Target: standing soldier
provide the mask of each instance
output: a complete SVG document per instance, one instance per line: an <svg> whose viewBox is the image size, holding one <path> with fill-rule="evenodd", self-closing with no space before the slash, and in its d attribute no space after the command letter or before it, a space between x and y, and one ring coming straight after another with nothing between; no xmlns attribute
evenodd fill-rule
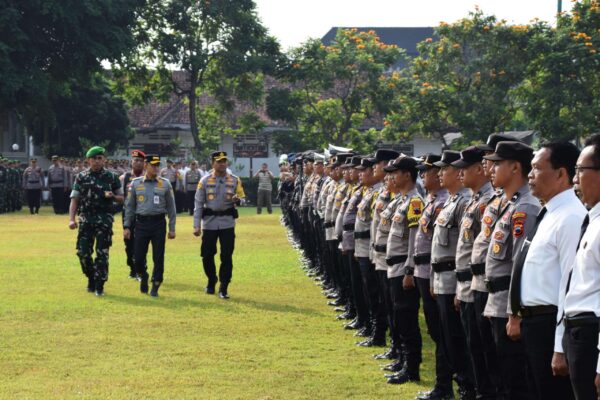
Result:
<svg viewBox="0 0 600 400"><path fill-rule="evenodd" d="M470 192L462 186L459 176L459 169L451 165L460 158L460 153L453 151L445 151L440 161L434 164L440 168L439 176L441 185L449 191L449 197L437 218L434 225L431 259L431 265L433 272L433 291L440 317L442 346L447 359L456 376L459 394L463 398L469 398L474 397L474 389L471 369L466 350L466 341L459 314L455 306L455 300L457 283L456 268L456 251L458 243L460 223L464 214L466 205L470 199Z"/></svg>
<svg viewBox="0 0 600 400"><path fill-rule="evenodd" d="M190 164L190 169L185 173L184 180L184 189L186 196L186 202L190 217L194 212L194 205L195 193L199 182L202 177L201 171L198 168L197 161L193 160Z"/></svg>
<svg viewBox="0 0 600 400"><path fill-rule="evenodd" d="M531 161L533 157L533 148L519 142L502 141L497 144L495 153L483 158L494 163L492 177L493 186L503 188L504 192L501 203L501 210L494 228L491 232L491 239L487 254L485 271L487 288L489 293L484 315L490 319L500 370L499 396L512 399L530 399L526 368L527 362L521 340L513 341L507 335L507 327L511 310L508 293L514 261L518 256L524 240L534 225L537 216L541 208L539 202L530 192L527 175L531 169Z"/></svg>
<svg viewBox="0 0 600 400"><path fill-rule="evenodd" d="M120 176L120 180L124 191L124 196L126 199L131 187L131 181L134 179L142 176L144 172L145 153L139 150L133 150L131 153L131 171ZM135 232L135 220L134 218L129 227L130 231L130 238L124 238L125 250L126 252L127 264L130 268L129 278L134 279L138 278L134 258ZM125 224L125 208L123 208L122 215L122 223ZM146 260L144 258L144 264L146 264Z"/></svg>
<svg viewBox="0 0 600 400"><path fill-rule="evenodd" d="M37 166L37 159L33 157L30 161L30 166L23 172L23 189L25 189L29 209L31 214L38 214L41 202L41 192L44 187L44 176L41 168Z"/></svg>
<svg viewBox="0 0 600 400"><path fill-rule="evenodd" d="M66 206L64 203L64 194L68 187L69 182L66 169L60 163L60 158L56 155L52 155L52 164L48 170L48 186L51 192L52 202L55 215L56 214L62 214L66 212Z"/></svg>
<svg viewBox="0 0 600 400"><path fill-rule="evenodd" d="M235 234L235 219L239 216L236 207L245 197L240 177L227 173L227 153L223 151L216 151L211 154L213 172L199 181L195 197L195 204L193 224L193 235L198 236L202 235L201 254L204 271L208 280L205 292L214 295L216 282L220 281L219 295L220 299L229 299L228 288L232 275L232 255L234 250ZM219 277L217 278L216 268L214 257L217 251L217 239L220 244L220 254L221 264L219 270Z"/></svg>
<svg viewBox="0 0 600 400"><path fill-rule="evenodd" d="M268 168L267 163L263 163L260 170L253 176L258 179L257 206L257 214L261 214L262 210L262 207L266 206L269 214L273 213L272 212L271 198L272 186L272 181L274 177L272 173Z"/></svg>
<svg viewBox="0 0 600 400"><path fill-rule="evenodd" d="M7 212L7 192L8 170L5 165L5 159L0 155L0 214Z"/></svg>
<svg viewBox="0 0 600 400"><path fill-rule="evenodd" d="M69 212L69 229L77 229L78 224L75 220L76 213L79 209L79 228L77 242L77 252L84 275L88 278L88 292L95 292L97 296L102 296L104 292L104 285L108 278L109 254L109 249L112 243L113 207L113 201L123 203L123 191L118 177L104 168L105 158L105 148L96 146L89 149L86 156L90 165L90 169L80 173L76 178L71 195L71 202ZM92 258L95 243L96 259Z"/></svg>
<svg viewBox="0 0 600 400"><path fill-rule="evenodd" d="M134 259L136 272L140 278L140 291L148 294L148 274L146 268L146 257L149 244L152 243L152 253L154 266L151 279L152 285L150 296L157 297L159 288L163 281L166 226L165 215L168 215L169 220L168 239L175 239L176 213L173 190L168 180L158 176L161 158L157 155L145 155L145 175L132 180L125 207L125 218L123 234L125 239L132 239L131 230L135 225Z"/></svg>
<svg viewBox="0 0 600 400"><path fill-rule="evenodd" d="M490 377L485 354L484 347L491 345L482 343L479 331L474 303L474 295L471 288L473 276L471 269L472 252L482 252L481 246L475 247L475 239L481 231L481 222L484 212L494 193L493 188L487 177L482 163L484 151L475 146L471 146L462 151L460 160L453 162L452 166L460 169L460 178L464 186L471 190L472 196L467 206L462 219L459 223L460 227L456 258L456 271L457 281L456 302L460 308L460 315L472 365L477 396L486 399L495 398L495 388Z"/></svg>

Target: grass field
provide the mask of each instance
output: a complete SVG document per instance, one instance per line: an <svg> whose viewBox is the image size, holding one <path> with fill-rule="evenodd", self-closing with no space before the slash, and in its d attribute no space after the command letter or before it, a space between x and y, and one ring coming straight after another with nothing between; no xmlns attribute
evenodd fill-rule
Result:
<svg viewBox="0 0 600 400"><path fill-rule="evenodd" d="M176 239L167 243L164 284L157 299L139 293L137 281L128 280L119 215L116 223L110 257L110 275L102 298L89 294L75 252L76 231L68 230L68 216L54 216L46 206L39 215L31 216L25 212L0 216L0 399L91 398L114 399L373 399L380 398L413 399L417 391L429 388L432 383L432 345L424 331L424 361L421 383L396 386L386 385L378 364L371 356L380 350L357 348L352 334L344 330L314 282L305 276L298 263L298 255L289 244L278 214L256 216L253 209L243 209L236 232L233 279L230 289L231 299L227 301L202 293L205 282L199 254L200 240L192 235L191 217L179 214Z"/></svg>

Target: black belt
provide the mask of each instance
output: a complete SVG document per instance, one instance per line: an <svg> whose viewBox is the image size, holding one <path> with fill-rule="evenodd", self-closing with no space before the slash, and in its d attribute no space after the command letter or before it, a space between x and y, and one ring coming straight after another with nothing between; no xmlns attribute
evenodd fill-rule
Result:
<svg viewBox="0 0 600 400"><path fill-rule="evenodd" d="M406 262L406 261L408 257L407 255L396 255L398 256L393 256L389 258L386 258L386 262L388 266L392 266L393 265L402 263Z"/></svg>
<svg viewBox="0 0 600 400"><path fill-rule="evenodd" d="M198 183L198 181L194 182L186 182L187 185L197 185Z"/></svg>
<svg viewBox="0 0 600 400"><path fill-rule="evenodd" d="M331 222L332 221L328 222L325 222L324 224L324 228L331 228L335 226L335 222Z"/></svg>
<svg viewBox="0 0 600 400"><path fill-rule="evenodd" d="M501 276L503 277L488 278L484 281L487 289L490 293L494 293L502 291L508 290L510 286L511 276Z"/></svg>
<svg viewBox="0 0 600 400"><path fill-rule="evenodd" d="M164 220L165 216L165 214L148 215L144 215L136 214L136 220L139 221L153 221Z"/></svg>
<svg viewBox="0 0 600 400"><path fill-rule="evenodd" d="M381 245L376 245L374 246L374 250L379 253L385 253L387 249L387 245L385 244Z"/></svg>
<svg viewBox="0 0 600 400"><path fill-rule="evenodd" d="M460 282L464 282L471 281L472 279L473 274L472 273L470 270L464 270L460 271L456 271L457 280Z"/></svg>
<svg viewBox="0 0 600 400"><path fill-rule="evenodd" d="M355 225L351 223L349 224L344 224L343 226L343 230L346 231L354 231Z"/></svg>
<svg viewBox="0 0 600 400"><path fill-rule="evenodd" d="M203 217L208 216L230 216L235 217L235 208L231 208L224 210L213 210L209 208L205 208L202 215Z"/></svg>
<svg viewBox="0 0 600 400"><path fill-rule="evenodd" d="M592 312L587 312L576 315L572 317L565 317L563 321L564 321L565 328L577 327L589 325L598 325L600 319Z"/></svg>
<svg viewBox="0 0 600 400"><path fill-rule="evenodd" d="M368 239L372 236L370 236L370 231L356 232L355 230L354 234L354 238L357 239Z"/></svg>
<svg viewBox="0 0 600 400"><path fill-rule="evenodd" d="M431 266L434 271L434 272L439 273L444 272L451 271L455 270L456 265L454 260L450 261L435 263L431 263Z"/></svg>
<svg viewBox="0 0 600 400"><path fill-rule="evenodd" d="M558 310L557 306L553 305L541 305L537 306L521 306L518 314L522 317L532 317L541 315L556 314Z"/></svg>
<svg viewBox="0 0 600 400"><path fill-rule="evenodd" d="M484 275L485 273L485 263L479 263L477 264L470 264L470 268L473 275Z"/></svg>
<svg viewBox="0 0 600 400"><path fill-rule="evenodd" d="M421 255L417 255L413 256L413 260L416 265L418 265L429 264L431 260L431 254L419 254Z"/></svg>

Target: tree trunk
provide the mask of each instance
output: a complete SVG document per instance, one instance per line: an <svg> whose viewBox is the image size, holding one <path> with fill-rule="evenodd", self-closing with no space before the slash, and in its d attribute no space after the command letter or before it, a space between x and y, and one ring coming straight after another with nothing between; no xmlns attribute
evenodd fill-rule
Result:
<svg viewBox="0 0 600 400"><path fill-rule="evenodd" d="M190 90L188 94L188 98L189 102L188 108L190 124L190 128L191 132L194 142L194 146L197 151L200 151L202 146L199 136L198 126L196 116L196 110L197 102L196 89L198 85L197 78L198 80L198 72L193 70L190 73Z"/></svg>

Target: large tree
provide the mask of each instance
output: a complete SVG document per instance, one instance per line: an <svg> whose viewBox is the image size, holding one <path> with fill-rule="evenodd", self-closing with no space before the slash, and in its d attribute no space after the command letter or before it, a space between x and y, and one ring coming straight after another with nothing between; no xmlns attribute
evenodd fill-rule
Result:
<svg viewBox="0 0 600 400"><path fill-rule="evenodd" d="M256 77L262 72L269 72L279 56L279 44L271 37L256 15L255 4L253 0L221 0L217 1L177 0L148 0L148 5L140 18L137 31L138 51L135 58L130 58L115 67L123 67L117 75L129 100L135 103L143 103L153 97L165 99L174 92L188 100L188 111L192 135L198 150L202 147L197 116L203 113L199 98L205 94L211 95L218 105L220 111L228 111L234 107L234 99L255 101L262 98L262 81ZM186 81L175 79L172 70L186 71Z"/></svg>

